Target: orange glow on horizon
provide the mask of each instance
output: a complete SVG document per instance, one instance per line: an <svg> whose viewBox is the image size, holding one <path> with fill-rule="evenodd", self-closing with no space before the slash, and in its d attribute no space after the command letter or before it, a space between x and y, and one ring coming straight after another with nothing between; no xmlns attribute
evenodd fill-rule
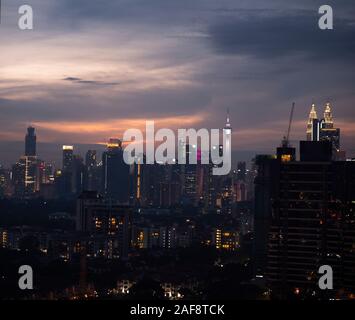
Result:
<svg viewBox="0 0 355 320"><path fill-rule="evenodd" d="M90 143L107 144L107 140L111 137L122 137L125 130L132 129L139 129L144 133L145 131L146 121L150 121L154 120L156 129L163 128L177 129L178 128L189 128L194 127L203 122L206 118L206 114L197 114L199 115L170 117L153 119L145 119L141 118L135 119L115 119L97 122L82 122L78 121L72 122L34 122L33 124L36 128L62 134L67 134L80 135L80 136L84 135L92 141ZM98 136L102 137L103 140L97 141Z"/></svg>

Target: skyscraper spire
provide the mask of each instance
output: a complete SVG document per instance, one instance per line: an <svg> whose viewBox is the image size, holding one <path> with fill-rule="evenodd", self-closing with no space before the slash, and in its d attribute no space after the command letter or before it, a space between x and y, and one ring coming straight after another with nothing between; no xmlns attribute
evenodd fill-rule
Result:
<svg viewBox="0 0 355 320"><path fill-rule="evenodd" d="M307 126L307 132L306 130L307 136L307 140L309 141L313 140L313 133L314 125L313 127L314 121L315 120L319 119L318 118L316 110L316 105L313 103L312 102L311 109L309 115Z"/></svg>
<svg viewBox="0 0 355 320"><path fill-rule="evenodd" d="M326 124L331 124L333 127L333 118L332 113L331 106L329 102L327 102L325 107L324 116L324 120Z"/></svg>
<svg viewBox="0 0 355 320"><path fill-rule="evenodd" d="M318 117L317 118L316 105L313 103L312 103L310 112L309 116L309 120L308 123L312 123L313 119L317 119Z"/></svg>
<svg viewBox="0 0 355 320"><path fill-rule="evenodd" d="M227 108L227 115L225 128L227 129L231 129L230 119L230 115L229 108Z"/></svg>

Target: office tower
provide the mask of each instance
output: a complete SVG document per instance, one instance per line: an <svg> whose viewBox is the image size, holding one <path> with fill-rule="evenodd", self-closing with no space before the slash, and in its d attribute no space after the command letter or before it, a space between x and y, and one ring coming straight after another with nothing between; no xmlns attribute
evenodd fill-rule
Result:
<svg viewBox="0 0 355 320"><path fill-rule="evenodd" d="M46 180L46 165L44 161L40 160L38 160L37 163L36 184L36 190L39 191L40 191L41 185L49 182L47 181Z"/></svg>
<svg viewBox="0 0 355 320"><path fill-rule="evenodd" d="M59 177L58 184L60 191L60 196L67 197L72 195L73 191L73 186L74 172L73 174L74 166L74 147L70 145L63 145L62 150L63 154L62 163L62 170L60 173Z"/></svg>
<svg viewBox="0 0 355 320"><path fill-rule="evenodd" d="M85 175L85 190L92 191L99 191L100 179L99 169L97 161L97 154L96 150L88 150L86 154L85 161L85 168L86 166Z"/></svg>
<svg viewBox="0 0 355 320"><path fill-rule="evenodd" d="M2 166L0 164L0 199L1 197L12 196L13 194L13 187L11 181L11 169L6 169Z"/></svg>
<svg viewBox="0 0 355 320"><path fill-rule="evenodd" d="M314 103L312 106L307 126L307 141L320 141L327 140L332 143L333 155L333 160L339 158L340 148L340 129L334 127L334 123L333 119L332 110L330 103L326 103L324 113L322 119L318 119Z"/></svg>
<svg viewBox="0 0 355 320"><path fill-rule="evenodd" d="M0 199L3 199L5 195L6 181L6 176L4 168L0 165Z"/></svg>
<svg viewBox="0 0 355 320"><path fill-rule="evenodd" d="M311 107L307 125L307 132L306 130L307 136L307 141L318 141L319 139L319 135L317 130L318 124L319 123L315 104L313 103Z"/></svg>
<svg viewBox="0 0 355 320"><path fill-rule="evenodd" d="M97 154L96 150L88 150L86 154L85 160L85 164L87 168L95 168L97 165Z"/></svg>
<svg viewBox="0 0 355 320"><path fill-rule="evenodd" d="M213 173L213 169L218 167L222 165L212 164L211 153L210 151L209 155L210 163L207 165L202 165L203 169L203 173L204 177L203 178L204 182L203 184L204 192L203 190L205 207L204 209L206 213L211 212L215 212L217 208L221 206L220 196L220 192L222 188L222 176L214 175ZM221 157L223 154L223 146L212 146L212 152L218 152Z"/></svg>
<svg viewBox="0 0 355 320"><path fill-rule="evenodd" d="M107 151L104 152L102 156L102 165L103 185L102 187L105 197L114 200L116 200L123 204L129 203L130 199L130 166L125 163L123 157L123 153L122 144L120 140L111 138L107 146Z"/></svg>
<svg viewBox="0 0 355 320"><path fill-rule="evenodd" d="M12 180L14 188L14 196L21 199L30 198L34 196L36 192L37 161L36 157L24 156L12 167Z"/></svg>
<svg viewBox="0 0 355 320"><path fill-rule="evenodd" d="M255 238L253 246L253 253L255 261L254 266L254 275L264 275L266 270L268 237L272 213L272 201L276 188L275 177L278 171L278 162L274 155L257 155L255 159L255 164L257 173L254 182L255 186L254 211L254 228Z"/></svg>
<svg viewBox="0 0 355 320"><path fill-rule="evenodd" d="M24 161L25 165L25 195L26 197L30 197L34 195L36 191L38 191L36 188L37 175L38 165L37 158L35 157L29 156L25 156L19 161Z"/></svg>
<svg viewBox="0 0 355 320"><path fill-rule="evenodd" d="M164 178L163 165L155 163L150 165L145 165L141 168L143 169L141 173L142 177L141 192L140 202L142 206L159 206L160 202L160 198L161 182L164 181L163 176Z"/></svg>
<svg viewBox="0 0 355 320"><path fill-rule="evenodd" d="M190 157L197 157L197 145L186 145L186 163L183 167L184 171L183 197L187 204L195 206L198 200L197 195L197 164L191 164Z"/></svg>
<svg viewBox="0 0 355 320"><path fill-rule="evenodd" d="M85 234L86 233L90 235L90 239L87 244L87 247L90 247L90 243L99 250L93 249L95 255L100 254L107 258L126 258L128 254L131 238L131 227L132 211L131 207L121 205L111 199L107 201L94 191L86 191L81 194L77 201L76 230Z"/></svg>
<svg viewBox="0 0 355 320"><path fill-rule="evenodd" d="M46 164L44 161L40 160L38 160L38 165L37 170L38 168L37 174L36 187L39 191L40 187L40 185L48 183L50 183L51 167L51 166Z"/></svg>
<svg viewBox="0 0 355 320"><path fill-rule="evenodd" d="M237 166L237 170L236 177L237 181L246 181L246 172L247 174L246 167L246 162L238 162Z"/></svg>
<svg viewBox="0 0 355 320"><path fill-rule="evenodd" d="M334 127L334 124L332 112L330 103L327 103L325 107L324 116L324 117L321 122L320 136L320 140L327 140L331 142L332 144L333 151L333 155L337 155L335 154L340 151L340 129Z"/></svg>
<svg viewBox="0 0 355 320"><path fill-rule="evenodd" d="M133 198L133 203L137 206L145 206L147 202L146 196L147 192L146 181L146 169L148 169L149 165L145 166L145 158L144 154L139 154L141 155L137 155L137 163L136 163L131 166L132 184L132 189L131 187Z"/></svg>
<svg viewBox="0 0 355 320"><path fill-rule="evenodd" d="M134 187L135 193L135 199L137 204L139 204L141 203L142 195L142 187L143 183L142 182L143 172L143 167L144 155L138 155L137 164L134 165L134 183L135 189Z"/></svg>
<svg viewBox="0 0 355 320"><path fill-rule="evenodd" d="M35 130L32 126L27 129L27 134L25 138L25 155L21 157L19 161L12 167L12 182L14 189L14 197L26 199L35 196L36 192L39 191L38 178L38 161L36 155L36 139Z"/></svg>
<svg viewBox="0 0 355 320"><path fill-rule="evenodd" d="M235 197L233 178L233 174L232 172L227 175L216 176L212 177L212 183L214 184L211 189L215 191L216 201L217 213L230 214L232 213L232 208ZM224 146L219 144L218 148L219 156L222 158L224 150ZM230 125L228 128L229 121L229 117L228 117L226 126L227 130L231 130ZM222 164L215 166L218 167L223 166L223 162Z"/></svg>
<svg viewBox="0 0 355 320"><path fill-rule="evenodd" d="M37 181L39 182L40 188L39 186L40 196L42 198L48 200L56 198L58 195L58 190L56 190L56 186L53 166L49 163L45 163L44 161L39 161L38 172L38 176Z"/></svg>
<svg viewBox="0 0 355 320"><path fill-rule="evenodd" d="M236 202L240 202L247 201L247 194L248 196L247 186L245 182L241 181L236 181L234 184L234 189L233 191L235 196L235 200Z"/></svg>
<svg viewBox="0 0 355 320"><path fill-rule="evenodd" d="M133 194L135 194L136 204L141 206L166 207L174 206L180 202L181 195L180 172L180 166L176 164L162 164L156 163L151 165L140 165L136 164L134 167L134 172L132 173L133 179Z"/></svg>
<svg viewBox="0 0 355 320"><path fill-rule="evenodd" d="M179 173L179 165L175 164L170 165L166 164L161 166L162 172L160 183L160 187L159 204L162 207L169 207L174 206L180 203L181 197L181 189Z"/></svg>
<svg viewBox="0 0 355 320"><path fill-rule="evenodd" d="M36 141L35 128L31 127L28 127L27 132L25 139L25 156L36 156Z"/></svg>
<svg viewBox="0 0 355 320"><path fill-rule="evenodd" d="M247 201L248 190L246 180L247 177L246 162L238 162L237 166L237 170L233 172L233 186L234 200L237 202Z"/></svg>
<svg viewBox="0 0 355 320"><path fill-rule="evenodd" d="M73 166L72 173L72 192L75 194L80 194L84 189L85 165L84 165L82 157L78 155L74 155L73 158L73 163L72 168Z"/></svg>
<svg viewBox="0 0 355 320"><path fill-rule="evenodd" d="M271 187L271 205L272 211L268 242L267 279L274 293L281 298L286 298L291 293L299 294L304 297L316 295L321 297L328 293L333 299L338 291L347 293L353 292L355 285L355 254L353 247L355 232L355 204L351 201L355 196L355 162L332 162L332 141L300 141L300 161L277 162L277 168L273 174L273 180L276 185ZM330 265L334 273L334 291L325 293L320 291L318 284L319 275L318 271L321 265ZM266 203L265 208L270 208L270 203Z"/></svg>
<svg viewBox="0 0 355 320"><path fill-rule="evenodd" d="M73 157L74 147L69 145L63 145L62 149L63 151L63 155L62 168L63 172L72 172L73 167Z"/></svg>
<svg viewBox="0 0 355 320"><path fill-rule="evenodd" d="M18 161L17 163L12 166L12 183L14 190L14 197L17 198L24 198L25 194L25 178L24 180L25 172L25 163L22 161Z"/></svg>

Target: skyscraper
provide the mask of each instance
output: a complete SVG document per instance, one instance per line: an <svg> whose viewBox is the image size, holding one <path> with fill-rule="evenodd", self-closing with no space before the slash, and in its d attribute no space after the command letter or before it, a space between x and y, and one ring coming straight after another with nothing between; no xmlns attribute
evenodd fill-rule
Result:
<svg viewBox="0 0 355 320"><path fill-rule="evenodd" d="M242 181L245 182L246 180L246 162L238 162L237 166L237 170L236 177L238 181Z"/></svg>
<svg viewBox="0 0 355 320"><path fill-rule="evenodd" d="M355 236L354 213L354 204L351 200L355 195L355 186L354 182L355 170L354 162L331 161L332 157L332 141L300 141L300 161L292 161L286 162L278 161L273 173L274 186L269 188L271 201L263 210L269 210L271 204L272 210L271 221L268 240L267 279L274 293L285 299L293 292L304 297L325 294L319 290L318 281L319 277L318 270L322 265L329 265L333 268L334 289L349 293L353 292L355 284L354 265L355 254L353 247ZM328 291L332 298L337 291Z"/></svg>
<svg viewBox="0 0 355 320"><path fill-rule="evenodd" d="M275 184L275 176L278 172L278 162L274 155L257 155L255 159L255 163L257 170L257 175L254 182L255 186L254 211L254 225L255 239L253 245L253 253L255 258L254 269L254 273L257 275L264 275L266 269L268 237L272 214L272 200L274 196L276 188Z"/></svg>
<svg viewBox="0 0 355 320"><path fill-rule="evenodd" d="M14 188L15 197L20 198L30 198L34 196L39 189L38 177L39 175L39 162L36 156L36 139L35 130L32 126L27 128L27 133L25 137L25 155L21 157L19 161L12 167L12 180Z"/></svg>
<svg viewBox="0 0 355 320"><path fill-rule="evenodd" d="M35 195L36 190L37 162L36 157L28 156L22 156L18 162L13 166L12 171L12 181L13 181L15 197L18 198L30 198Z"/></svg>
<svg viewBox="0 0 355 320"><path fill-rule="evenodd" d="M321 120L320 139L321 140L327 140L331 142L332 144L333 152L336 153L340 151L340 129L338 128L334 128L334 124L332 112L330 103L327 103L325 107L324 116L325 117Z"/></svg>
<svg viewBox="0 0 355 320"><path fill-rule="evenodd" d="M107 145L107 151L104 152L102 156L102 163L103 177L102 181L103 185L102 187L105 197L114 200L116 200L123 204L129 203L130 197L130 166L125 163L123 157L123 153L122 144L120 140L116 139L111 139Z"/></svg>
<svg viewBox="0 0 355 320"><path fill-rule="evenodd" d="M198 202L197 195L197 164L191 164L190 161L191 156L190 156L192 153L192 157L197 157L197 146L195 145L187 145L186 148L186 164L182 166L184 166L184 180L183 191L184 189L183 196L184 200L189 204L194 206L197 205L197 200Z"/></svg>
<svg viewBox="0 0 355 320"><path fill-rule="evenodd" d="M88 150L86 154L85 167L86 165L85 172L85 190L96 191L100 190L99 189L99 182L100 178L99 174L99 170L97 162L97 154L96 150Z"/></svg>
<svg viewBox="0 0 355 320"><path fill-rule="evenodd" d="M97 166L97 154L96 150L88 150L86 154L85 165L86 163L87 168L93 168Z"/></svg>
<svg viewBox="0 0 355 320"><path fill-rule="evenodd" d="M25 137L25 156L36 156L36 141L35 128L34 128L30 126L30 127L27 128L27 133Z"/></svg>
<svg viewBox="0 0 355 320"><path fill-rule="evenodd" d="M63 145L63 159L62 168L64 172L71 171L72 171L73 163L73 155L74 147L69 145Z"/></svg>
<svg viewBox="0 0 355 320"><path fill-rule="evenodd" d="M64 145L62 149L63 150L63 154L62 169L60 180L61 190L62 196L69 196L72 194L73 190L73 179L74 161L74 157L73 150L74 152L74 147L70 145Z"/></svg>
<svg viewBox="0 0 355 320"><path fill-rule="evenodd" d="M332 143L333 155L333 159L336 159L338 154L340 150L340 129L334 127L334 123L333 119L332 110L330 103L328 102L325 106L324 114L322 119L318 119L314 103L312 105L307 126L307 141L322 141L327 140Z"/></svg>
<svg viewBox="0 0 355 320"><path fill-rule="evenodd" d="M307 136L307 141L318 141L319 139L319 129L318 127L319 123L315 104L313 103L311 107L307 125L307 132L306 130Z"/></svg>

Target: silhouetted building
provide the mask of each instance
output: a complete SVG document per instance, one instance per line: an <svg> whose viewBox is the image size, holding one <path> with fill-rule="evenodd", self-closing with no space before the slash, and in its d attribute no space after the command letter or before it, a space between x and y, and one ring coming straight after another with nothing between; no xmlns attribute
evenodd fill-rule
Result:
<svg viewBox="0 0 355 320"><path fill-rule="evenodd" d="M90 191L82 193L77 202L77 212L76 229L77 231L90 234L92 243L96 246L100 246L100 250L93 250L96 252L101 250L103 256L107 258L123 258L127 257L131 239L131 225L132 211L131 207L121 205L111 200L106 200L100 196L97 192ZM90 243L87 243L88 251L90 247Z"/></svg>
<svg viewBox="0 0 355 320"><path fill-rule="evenodd" d="M24 181L25 173L25 162L20 160L15 164L12 167L12 182L14 189L14 197L17 198L24 198L25 196L25 179Z"/></svg>
<svg viewBox="0 0 355 320"><path fill-rule="evenodd" d="M332 141L325 140L320 142L312 141L300 141L300 155L301 161L277 161L277 165L272 170L272 182L264 181L263 188L269 184L265 191L270 200L264 197L264 205L257 212L261 211L269 215L270 206L272 210L271 220L265 223L271 225L269 229L267 261L267 279L274 293L285 299L292 292L303 296L322 295L318 286L319 275L318 270L321 265L330 265L334 272L334 284L335 292L342 289L346 292L353 292L355 285L355 252L353 246L355 235L355 205L352 201L355 197L355 162L332 162ZM336 296L333 290L330 296ZM269 163L268 169L272 168Z"/></svg>
<svg viewBox="0 0 355 320"><path fill-rule="evenodd" d="M100 178L101 172L97 160L97 154L96 150L88 150L86 154L85 163L85 174L84 189L90 191L96 191L100 190Z"/></svg>
<svg viewBox="0 0 355 320"><path fill-rule="evenodd" d="M73 159L72 182L72 192L77 195L81 193L84 189L85 171L85 165L84 165L82 157L74 154Z"/></svg>
<svg viewBox="0 0 355 320"><path fill-rule="evenodd" d="M35 128L31 127L28 127L27 132L25 139L25 156L36 156L36 141Z"/></svg>
<svg viewBox="0 0 355 320"><path fill-rule="evenodd" d="M197 145L186 145L186 164L179 165L183 171L182 173L183 183L183 198L185 203L191 205L196 206L198 201L197 192L198 182L198 172L197 167L199 166L195 163L191 163L190 156L192 160L193 158L197 160Z"/></svg>
<svg viewBox="0 0 355 320"><path fill-rule="evenodd" d="M237 167L236 179L239 181L246 181L246 172L247 174L246 167L246 162L238 162Z"/></svg>
<svg viewBox="0 0 355 320"><path fill-rule="evenodd" d="M70 145L63 145L62 149L63 153L62 164L62 169L60 173L59 171L57 177L59 178L58 183L58 188L60 191L60 196L67 197L72 195L74 188L73 190L74 168L74 147Z"/></svg>
<svg viewBox="0 0 355 320"><path fill-rule="evenodd" d="M330 103L326 103L324 114L322 119L318 119L316 109L314 103L312 105L307 126L307 141L322 141L326 140L331 142L333 155L333 160L339 159L340 145L340 129L334 127L333 115Z"/></svg>
<svg viewBox="0 0 355 320"><path fill-rule="evenodd" d="M0 165L0 199L3 199L5 197L6 185L6 173L4 168Z"/></svg>
<svg viewBox="0 0 355 320"><path fill-rule="evenodd" d="M64 145L62 149L63 151L63 155L62 168L63 172L72 172L73 168L74 147L73 146L65 145Z"/></svg>
<svg viewBox="0 0 355 320"><path fill-rule="evenodd" d="M258 155L255 159L255 165L257 169L257 174L254 181L255 187L254 212L254 238L253 253L255 261L254 264L254 273L257 275L264 275L266 270L268 238L270 227L272 212L272 206L274 195L276 191L276 187L275 176L277 176L278 170L278 161L274 155Z"/></svg>
<svg viewBox="0 0 355 320"><path fill-rule="evenodd" d="M36 187L36 181L38 165L36 157L27 156L23 156L12 168L12 179L14 187L14 194L16 198L30 198L34 196L37 190Z"/></svg>
<svg viewBox="0 0 355 320"><path fill-rule="evenodd" d="M117 139L110 139L110 140L107 146L108 150L103 153L102 158L102 163L103 185L102 187L105 197L111 199L116 200L123 204L128 204L130 200L130 166L125 163L123 157L123 151L121 141Z"/></svg>

